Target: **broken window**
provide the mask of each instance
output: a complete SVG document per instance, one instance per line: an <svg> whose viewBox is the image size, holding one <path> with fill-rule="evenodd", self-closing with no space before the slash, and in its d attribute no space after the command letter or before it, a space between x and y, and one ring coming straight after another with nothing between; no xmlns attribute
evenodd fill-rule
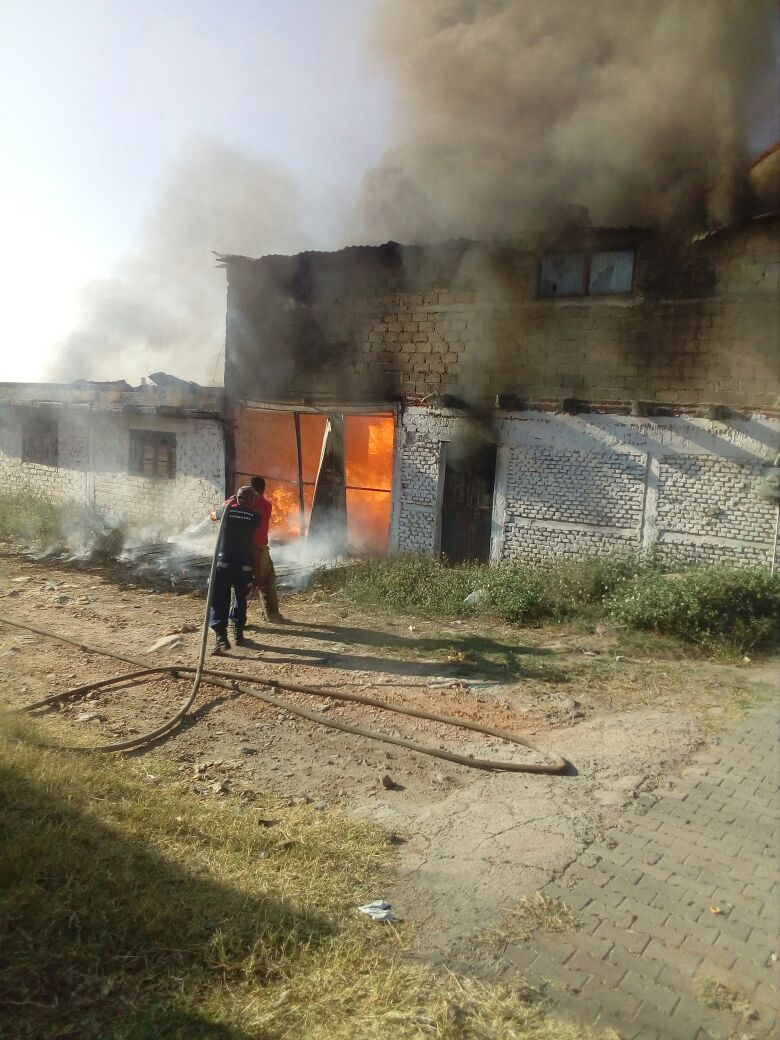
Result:
<svg viewBox="0 0 780 1040"><path fill-rule="evenodd" d="M22 462L39 464L54 467L58 466L58 425L56 421L36 418L24 420L22 424Z"/></svg>
<svg viewBox="0 0 780 1040"><path fill-rule="evenodd" d="M634 250L614 250L589 253L555 253L544 256L541 261L539 291L540 297L563 297L625 293L629 293L633 290L634 260Z"/></svg>
<svg viewBox="0 0 780 1040"><path fill-rule="evenodd" d="M634 254L632 250L598 252L592 255L590 266L589 289L589 294L624 293L631 292L633 284Z"/></svg>
<svg viewBox="0 0 780 1040"><path fill-rule="evenodd" d="M176 434L150 430L130 430L129 474L141 476L168 479L174 479L176 475Z"/></svg>

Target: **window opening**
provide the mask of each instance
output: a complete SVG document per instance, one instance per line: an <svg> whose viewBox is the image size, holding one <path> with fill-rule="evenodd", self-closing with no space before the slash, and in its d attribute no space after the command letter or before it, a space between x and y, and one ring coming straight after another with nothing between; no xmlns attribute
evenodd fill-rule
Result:
<svg viewBox="0 0 780 1040"><path fill-rule="evenodd" d="M548 297L582 295L585 291L585 253L561 253L545 256L542 260L540 286L540 295Z"/></svg>
<svg viewBox="0 0 780 1040"><path fill-rule="evenodd" d="M629 293L633 291L635 250L613 250L590 253L577 252L549 254L541 258L539 288L539 297L567 297Z"/></svg>
<svg viewBox="0 0 780 1040"><path fill-rule="evenodd" d="M633 251L609 251L594 253L590 265L589 294L626 293L631 292L633 285L634 257Z"/></svg>
<svg viewBox="0 0 780 1040"><path fill-rule="evenodd" d="M58 424L55 420L36 419L25 419L22 424L22 462L57 467L58 463Z"/></svg>
<svg viewBox="0 0 780 1040"><path fill-rule="evenodd" d="M323 414L240 407L236 414L235 441L236 449L235 478L238 483L246 483L254 473L266 479L266 495L273 507L270 529L275 542L301 537L300 500L302 488L304 509L304 533L308 534L314 492L323 451L327 420ZM394 417L387 414L344 415L342 425L343 446L340 451L344 472L343 481L346 492L346 541L349 548L379 552L386 552L389 533L393 458ZM300 469L297 446L298 438L300 442Z"/></svg>
<svg viewBox="0 0 780 1040"><path fill-rule="evenodd" d="M176 475L176 434L147 430L130 430L129 474L134 475L166 479L174 479Z"/></svg>

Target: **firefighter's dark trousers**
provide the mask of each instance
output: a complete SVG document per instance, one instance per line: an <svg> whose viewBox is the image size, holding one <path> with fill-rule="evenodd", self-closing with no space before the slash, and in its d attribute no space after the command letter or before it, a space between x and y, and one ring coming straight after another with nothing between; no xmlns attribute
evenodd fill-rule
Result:
<svg viewBox="0 0 780 1040"><path fill-rule="evenodd" d="M245 628L247 615L247 599L253 583L252 564L218 563L216 568L210 618L210 627L217 632L226 633L228 620L241 629ZM231 593L233 602L231 607Z"/></svg>

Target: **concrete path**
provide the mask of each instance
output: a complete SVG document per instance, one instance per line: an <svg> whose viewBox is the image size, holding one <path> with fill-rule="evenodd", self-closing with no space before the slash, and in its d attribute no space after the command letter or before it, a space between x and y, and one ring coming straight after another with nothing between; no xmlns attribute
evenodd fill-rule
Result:
<svg viewBox="0 0 780 1040"><path fill-rule="evenodd" d="M563 1012L580 1022L613 1027L624 1040L736 1040L780 1037L778 978L780 947L780 889L777 857L780 849L780 770L777 705L764 705L753 710L743 723L656 792L657 799L644 795L638 813L629 814L620 828L607 833L603 842L592 846L543 891L568 903L580 913L583 928L567 933L537 935L525 943L507 946L494 969L498 975L517 972L539 987ZM739 1001L733 1011L712 1009L703 995L706 990L720 1002Z"/></svg>

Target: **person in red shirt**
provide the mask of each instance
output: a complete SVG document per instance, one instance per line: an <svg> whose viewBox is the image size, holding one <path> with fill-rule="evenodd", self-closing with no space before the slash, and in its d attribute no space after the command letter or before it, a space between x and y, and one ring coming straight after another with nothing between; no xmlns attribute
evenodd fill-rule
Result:
<svg viewBox="0 0 780 1040"><path fill-rule="evenodd" d="M268 544L268 534L273 504L264 497L265 481L261 476L253 476L250 483L256 495L251 507L259 516L260 521L253 538L254 587L260 594L263 600L267 619L271 622L280 622L284 620L280 615L275 571Z"/></svg>

